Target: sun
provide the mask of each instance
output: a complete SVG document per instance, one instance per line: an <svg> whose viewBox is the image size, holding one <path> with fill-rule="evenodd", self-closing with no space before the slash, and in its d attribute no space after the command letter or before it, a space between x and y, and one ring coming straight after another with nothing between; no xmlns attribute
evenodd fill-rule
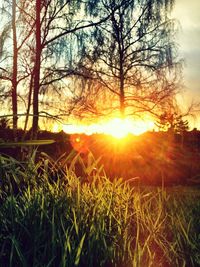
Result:
<svg viewBox="0 0 200 267"><path fill-rule="evenodd" d="M120 139L125 137L126 136L130 133L131 133L131 126L132 126L130 121L125 119L115 118L110 121L106 123L103 125L102 129L104 133L111 135L116 138Z"/></svg>
<svg viewBox="0 0 200 267"><path fill-rule="evenodd" d="M62 128L67 133L71 134L82 133L88 135L89 135L97 133L110 135L117 139L121 139L127 136L128 134L139 135L145 132L154 128L154 124L153 121L147 120L148 121L142 120L135 120L128 118L114 118L107 121L96 124L88 125L68 125Z"/></svg>
<svg viewBox="0 0 200 267"><path fill-rule="evenodd" d="M109 134L116 138L120 139L126 137L128 134L139 135L149 130L152 130L154 126L154 123L151 121L135 121L131 119L127 118L123 119L119 118L114 118L106 123L103 127L103 132L107 134Z"/></svg>

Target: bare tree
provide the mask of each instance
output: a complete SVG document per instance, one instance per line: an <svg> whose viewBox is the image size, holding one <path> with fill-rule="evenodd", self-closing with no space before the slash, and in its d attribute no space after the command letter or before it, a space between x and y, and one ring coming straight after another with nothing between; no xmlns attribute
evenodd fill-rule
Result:
<svg viewBox="0 0 200 267"><path fill-rule="evenodd" d="M30 23L28 28L26 23L26 25L24 25L23 15L21 11L26 1L22 1L12 0L12 2L6 1L4 3L1 7L2 11L6 10L6 14L3 15L7 18L7 24L9 25L10 31L7 35L7 39L5 44L8 46L5 54L2 61L7 62L1 70L1 74L0 79L8 82L6 84L8 88L10 82L11 87L10 92L12 103L13 130L14 138L15 139L17 138L18 118L18 98L19 94L17 89L20 82L24 81L30 75L25 71L29 62L23 67L24 62L23 60L24 48L25 44L30 37L32 33L33 28ZM12 49L10 49L10 44L9 37L12 41ZM5 24L5 29L9 28ZM9 11L11 7L11 14Z"/></svg>
<svg viewBox="0 0 200 267"><path fill-rule="evenodd" d="M65 66L65 72L59 71L60 66L58 62L55 63L60 56L64 54L62 50L67 52L66 47L67 37L80 31L92 27L94 27L106 21L110 17L110 13L105 16L100 15L91 21L91 13L89 18L84 20L83 9L86 4L91 1L67 1L63 2L58 0L49 0L44 2L40 0L36 0L35 5L35 63L33 77L34 90L33 95L33 115L32 134L33 138L37 138L39 111L39 94L42 86L51 84L71 73L71 69L66 69L66 64L62 64ZM43 68L43 62L49 67ZM73 49L77 50L76 47L76 43ZM55 72L58 75L55 79ZM94 10L93 6L89 9Z"/></svg>
<svg viewBox="0 0 200 267"><path fill-rule="evenodd" d="M81 104L76 107L79 109L88 109L88 103L92 103L89 109L90 114L93 112L98 114L102 112L107 113L118 110L122 117L126 115L136 115L145 112L157 113L157 108L163 104L163 102L176 93L177 87L178 76L180 69L178 68L179 64L176 60L175 55L175 46L173 39L174 21L169 19L167 16L173 5L173 1L141 0L134 1L132 0L107 0L101 2L105 15L110 15L108 20L94 29L92 33L87 35L83 57L78 66L82 71L81 75L88 81L84 83L84 88L75 101ZM104 101L104 105L98 106L95 100L99 101L102 96L102 91L105 91L109 99L111 98L113 103ZM95 86L97 90L95 99L92 99L92 92ZM91 84L95 85L91 90Z"/></svg>

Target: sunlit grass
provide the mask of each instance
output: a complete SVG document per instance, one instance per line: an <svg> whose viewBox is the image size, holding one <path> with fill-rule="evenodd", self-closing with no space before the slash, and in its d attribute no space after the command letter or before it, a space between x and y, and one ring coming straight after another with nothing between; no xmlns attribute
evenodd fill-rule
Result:
<svg viewBox="0 0 200 267"><path fill-rule="evenodd" d="M159 188L142 188L132 185L133 180L127 181L120 179L115 179L112 183L107 177L99 163L90 155L86 164L78 155L71 155L63 161L63 166L59 166L59 161L55 162L45 155L36 164L34 155L26 162L20 162L5 156L0 156L0 170L1 174L0 197L0 266L79 266L84 267L109 266L123 267L150 266L198 266L200 262L199 244L200 240L200 203L199 194L189 194L189 190L180 194ZM74 173L78 164L82 169L82 175L78 176Z"/></svg>

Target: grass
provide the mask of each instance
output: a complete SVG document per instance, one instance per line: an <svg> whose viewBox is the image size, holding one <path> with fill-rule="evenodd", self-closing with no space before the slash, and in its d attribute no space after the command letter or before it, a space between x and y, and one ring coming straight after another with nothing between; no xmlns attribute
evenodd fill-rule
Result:
<svg viewBox="0 0 200 267"><path fill-rule="evenodd" d="M90 267L118 267L169 266L176 267L185 266L192 267L200 266L200 205L199 190L192 190L190 195L190 188L180 191L155 187L144 188L132 185L132 181L125 181L121 179L109 180L101 167L97 167L98 163L90 156L86 165L79 156L65 158L66 169L45 155L35 164L35 154L26 162L19 162L12 158L1 154L0 159L0 266L7 266L48 267L52 266L69 267L73 266ZM82 166L83 174L79 177L74 173L78 162Z"/></svg>

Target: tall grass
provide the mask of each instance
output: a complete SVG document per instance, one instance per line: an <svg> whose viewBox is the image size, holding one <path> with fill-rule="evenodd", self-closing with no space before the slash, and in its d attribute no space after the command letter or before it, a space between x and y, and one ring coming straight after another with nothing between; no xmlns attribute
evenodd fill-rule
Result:
<svg viewBox="0 0 200 267"><path fill-rule="evenodd" d="M60 166L58 162L54 162L45 155L35 164L35 154L26 162L18 162L12 158L1 155L0 161L0 266L23 266L46 267L54 266L69 267L73 266L90 267L115 267L182 266L200 266L200 200L198 194L187 194L171 193L161 188L142 188L132 185L132 180L128 181L117 179L111 182L96 161L90 156L86 165L79 156L69 157L65 159L66 168ZM82 169L82 175L78 176L74 173L78 162Z"/></svg>

